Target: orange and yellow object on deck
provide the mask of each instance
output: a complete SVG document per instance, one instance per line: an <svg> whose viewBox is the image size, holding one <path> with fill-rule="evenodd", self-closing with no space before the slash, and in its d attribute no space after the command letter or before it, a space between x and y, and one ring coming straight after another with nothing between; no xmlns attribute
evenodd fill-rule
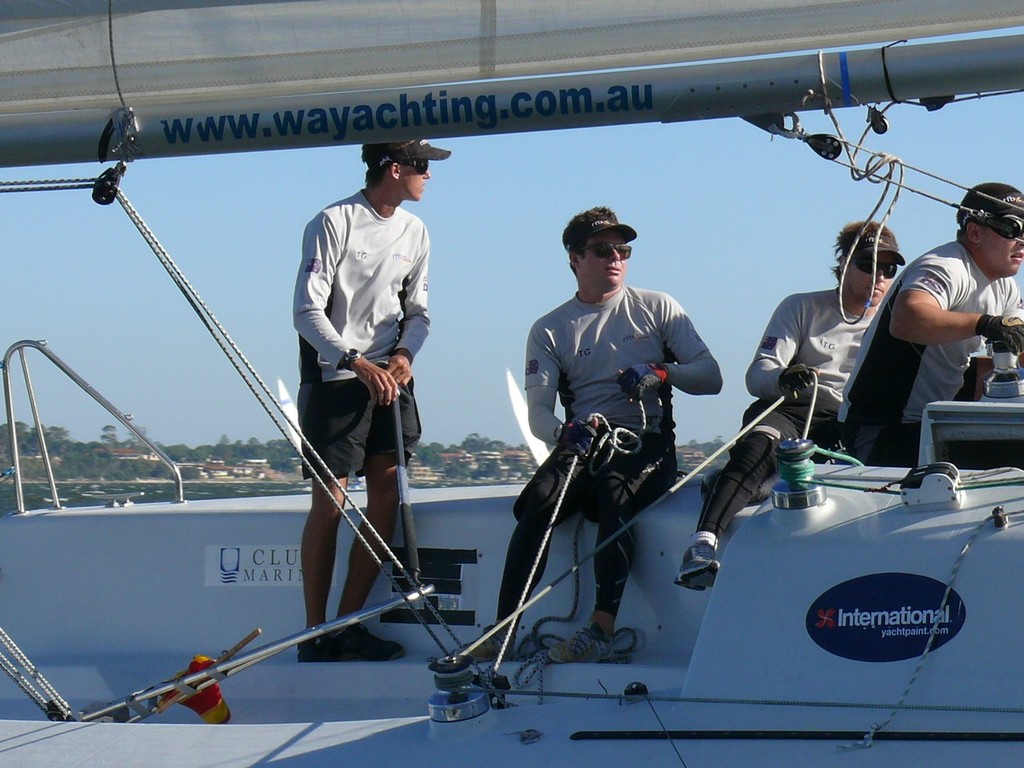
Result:
<svg viewBox="0 0 1024 768"><path fill-rule="evenodd" d="M177 702L199 714L205 722L212 724L220 724L227 723L230 719L231 713L223 697L218 683L215 682L202 690L181 700L182 694L176 691L168 693L160 699L160 708L165 708L171 704ZM216 660L204 655L195 655L186 670L178 674L178 678L201 671L214 664Z"/></svg>

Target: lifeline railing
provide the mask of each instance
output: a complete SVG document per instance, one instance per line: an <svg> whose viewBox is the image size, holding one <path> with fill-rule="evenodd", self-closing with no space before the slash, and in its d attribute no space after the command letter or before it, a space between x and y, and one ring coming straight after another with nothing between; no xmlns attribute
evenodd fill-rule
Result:
<svg viewBox="0 0 1024 768"><path fill-rule="evenodd" d="M180 471L174 461L133 424L131 416L123 413L105 398L47 347L46 341L21 340L11 345L5 353L2 366L5 405L16 498L16 513L26 512L23 490L10 375L12 357L18 353L25 381L25 385L41 455L50 489L54 509L62 509L58 494L53 470L37 405L25 352L26 348L36 349L52 362L55 366L105 409L153 452L172 473L175 486L176 502L184 503L183 483Z"/></svg>

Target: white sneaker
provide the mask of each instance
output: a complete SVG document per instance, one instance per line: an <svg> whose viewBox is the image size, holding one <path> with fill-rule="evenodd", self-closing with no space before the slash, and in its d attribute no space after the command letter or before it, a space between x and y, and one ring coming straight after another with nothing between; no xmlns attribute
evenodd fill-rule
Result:
<svg viewBox="0 0 1024 768"><path fill-rule="evenodd" d="M699 540L690 546L684 554L675 583L680 586L699 591L705 590L713 585L720 565L716 558L716 547L709 542L704 540Z"/></svg>
<svg viewBox="0 0 1024 768"><path fill-rule="evenodd" d="M572 636L560 642L549 650L549 660L555 663L596 662L609 658L611 654L611 638L604 633L595 623L579 630Z"/></svg>

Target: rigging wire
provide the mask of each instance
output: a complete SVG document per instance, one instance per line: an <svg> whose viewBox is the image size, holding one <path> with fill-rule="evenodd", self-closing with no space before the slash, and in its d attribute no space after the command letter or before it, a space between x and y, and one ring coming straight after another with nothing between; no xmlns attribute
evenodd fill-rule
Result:
<svg viewBox="0 0 1024 768"><path fill-rule="evenodd" d="M107 124L101 134L98 146L98 158L100 162L106 162L110 153L112 139L116 134L117 140L113 147L114 152L122 163L127 163L143 155L137 144L138 127L133 109L127 105L121 85L115 52L113 22L113 0L107 0L107 17L108 45L113 80L120 107L112 112Z"/></svg>
<svg viewBox="0 0 1024 768"><path fill-rule="evenodd" d="M0 181L0 193L15 192L54 191L82 189L92 189L96 182L95 178L30 180L10 181Z"/></svg>
<svg viewBox="0 0 1024 768"><path fill-rule="evenodd" d="M113 0L108 0L107 6L108 16L108 43L112 73L117 94L122 110L129 111L121 88L114 47L113 20Z"/></svg>

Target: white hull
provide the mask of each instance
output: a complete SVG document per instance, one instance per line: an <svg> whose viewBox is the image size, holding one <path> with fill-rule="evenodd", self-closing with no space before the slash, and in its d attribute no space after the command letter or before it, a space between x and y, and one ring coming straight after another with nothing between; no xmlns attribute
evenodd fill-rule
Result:
<svg viewBox="0 0 1024 768"><path fill-rule="evenodd" d="M907 506L896 496L832 488L824 505L810 510L762 509L739 518L714 590L697 594L671 583L699 508L696 489L686 488L637 522L637 556L618 623L639 631L643 643L629 664L549 665L525 687L546 695L511 695L512 706L457 723L431 723L425 713L435 685L426 663L440 652L419 625L371 621L371 627L406 644L408 656L391 663L297 664L291 649L220 683L233 720L224 726L206 725L180 705L141 723L49 723L12 684L0 688L0 765L123 764L241 766L288 760L311 766L394 758L414 765L467 764L483 758L491 765L621 765L625 758L659 766L677 764L676 749L688 766L741 765L1019 765L1019 735L1024 696L1015 684L1024 600L1016 586L1024 576L1024 530L1013 518L1024 506L1021 486L966 490L962 505ZM214 656L259 625L270 642L302 629L301 595L291 563L306 509L306 497L32 513L0 518L0 556L3 627L75 710L116 700L173 676L196 652ZM954 583L965 617L946 643L933 649L910 686L920 655L893 661L851 660L822 647L805 624L817 598L854 579L896 573L947 584L965 544L971 541ZM516 488L413 492L420 547L473 552L477 563L461 567L461 596L444 604L471 613L471 624L452 627L462 644L473 640L492 619ZM572 524L557 530L545 583L572 563ZM571 601L570 579L528 612L525 627L541 616L564 613ZM903 477L903 471L840 469L835 477L875 486ZM234 546L241 549L240 583L222 584L219 553ZM583 567L579 617L551 631L570 633L585 617L593 591L589 564ZM615 698L633 681L644 682L652 700L623 703ZM846 748L882 721L886 722L871 748ZM999 503L1011 517L1006 529L984 522ZM391 588L381 579L372 601L388 600ZM537 743L520 744L520 732L540 731ZM584 553L594 540L589 523L580 537ZM512 678L519 664L506 661L501 670ZM757 738L734 738L737 731L761 731ZM1014 469L1001 477L1020 482L1024 475ZM660 736L663 729L678 733L671 743Z"/></svg>

